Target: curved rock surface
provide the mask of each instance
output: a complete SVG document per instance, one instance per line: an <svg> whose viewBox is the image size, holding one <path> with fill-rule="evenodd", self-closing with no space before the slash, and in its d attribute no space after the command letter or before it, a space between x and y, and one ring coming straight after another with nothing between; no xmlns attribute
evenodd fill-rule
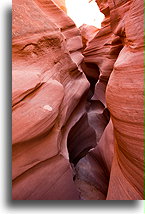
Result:
<svg viewBox="0 0 145 214"><path fill-rule="evenodd" d="M83 44L83 48L86 48L87 44L88 46L89 41L90 41L94 38L97 33L98 33L99 29L94 26L85 24L83 24L83 25L79 27L81 33Z"/></svg>
<svg viewBox="0 0 145 214"><path fill-rule="evenodd" d="M90 150L88 154L83 158L80 160L76 166L76 177L75 182L81 194L81 198L84 200L105 200L107 195L108 189L109 180L112 163L114 152L114 139L113 128L111 120L110 121L105 130L100 140L95 149Z"/></svg>
<svg viewBox="0 0 145 214"><path fill-rule="evenodd" d="M12 91L12 167L13 199L18 200L130 200L143 199L143 124L143 51L143 2L139 0L95 0L105 17L101 28L96 34L96 29L88 27L80 30L76 28L75 24L66 14L65 0L49 0L13 0L12 47L13 68L12 77L13 84Z"/></svg>
<svg viewBox="0 0 145 214"><path fill-rule="evenodd" d="M53 2L55 2L58 8L59 6L60 8L61 9L65 12L67 12L65 0L53 0Z"/></svg>
<svg viewBox="0 0 145 214"><path fill-rule="evenodd" d="M96 65L96 73L98 80L94 89L94 94L91 100L98 100L109 109L114 131L112 133L114 136L114 156L112 148L110 155L111 160L105 159L109 156L105 153L107 149L109 155L109 148L112 144L108 136L104 137L107 127L99 143L94 150L90 151L87 156L80 160L76 167L77 173L77 177L76 182L81 192L82 198L90 200L94 199L121 200L136 200L143 199L143 165L144 161L143 150L144 129L143 112L143 73L144 69L143 56L143 3L142 1L129 0L121 1L103 0L104 1L96 0L98 5L105 16L105 19L102 24L102 28L90 42L84 51L84 62L87 66L84 70L88 77L95 79L95 68L93 72L89 68L90 65ZM105 139L109 142L107 144L103 144L102 139ZM98 69L100 73L98 78ZM92 152L94 156L94 160L92 157ZM100 155L99 150L101 150L101 157ZM97 105L96 110L99 108ZM108 176L107 179L106 172Z"/></svg>
<svg viewBox="0 0 145 214"><path fill-rule="evenodd" d="M68 133L71 128L81 117L84 113L86 98L81 97L86 94L89 88L89 84L84 74L79 66L83 58L80 50L82 47L82 42L80 33L73 22L53 1L49 0L45 1L37 0L32 1L26 0L21 1L15 0L13 2L13 94L13 146L12 150L13 154L13 168L12 172L13 184L13 199L24 199L29 200L40 199L56 199L60 200L71 199L79 199L79 194L73 182L73 173L68 159L67 142Z"/></svg>
<svg viewBox="0 0 145 214"><path fill-rule="evenodd" d="M111 113L111 117L113 122L115 134L115 152L111 174L107 199L111 200L115 199L120 200L135 200L143 199L144 190L143 186L144 178L143 168L144 160L144 123L143 116L144 118L143 107L143 78L144 69L143 50L144 46L143 35L143 1L127 0L129 1L116 1L115 5L113 1L109 1L110 5L111 25L113 33L121 37L123 45L123 47L114 65L113 71L108 82L106 98L108 107Z"/></svg>

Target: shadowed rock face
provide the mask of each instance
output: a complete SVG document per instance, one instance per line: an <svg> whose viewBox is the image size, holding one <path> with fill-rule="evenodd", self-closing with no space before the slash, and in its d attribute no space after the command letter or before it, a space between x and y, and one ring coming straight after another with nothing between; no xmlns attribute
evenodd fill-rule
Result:
<svg viewBox="0 0 145 214"><path fill-rule="evenodd" d="M13 0L12 51L13 62L12 113L12 135L13 140L12 151L12 161L13 199L18 200L106 200L122 200L143 199L143 2L132 0L96 0L101 12L105 15L101 30L96 34L93 29L87 31L87 40L86 47L82 55L83 46L81 34L73 22L66 14L65 1L51 0Z"/></svg>
<svg viewBox="0 0 145 214"><path fill-rule="evenodd" d="M76 166L76 177L75 182L81 194L81 198L85 200L105 200L107 195L109 181L110 173L114 151L114 138L112 122L110 121L105 130L100 140L95 149L90 150L86 156L80 160Z"/></svg>
<svg viewBox="0 0 145 214"><path fill-rule="evenodd" d="M96 145L96 134L93 128L89 125L88 119L88 115L86 112L77 123L72 128L69 133L68 138L68 149L70 162L74 163L75 164L84 156L87 154L90 149L95 147Z"/></svg>

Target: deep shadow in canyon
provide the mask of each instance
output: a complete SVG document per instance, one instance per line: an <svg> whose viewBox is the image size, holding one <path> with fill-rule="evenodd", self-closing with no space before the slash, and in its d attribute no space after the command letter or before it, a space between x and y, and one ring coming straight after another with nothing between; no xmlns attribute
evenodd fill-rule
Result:
<svg viewBox="0 0 145 214"><path fill-rule="evenodd" d="M14 0L13 5L12 36L12 59L13 63L12 72L12 102L13 106L12 113L12 199L17 200L115 200L136 200L143 199L143 30L143 6L141 1L128 0L124 1L96 1L101 11L105 16L100 30L97 29L86 38L82 30L77 28L74 22L67 16L64 1L49 1L36 0L30 1L26 0L20 1ZM92 27L86 27L87 34Z"/></svg>

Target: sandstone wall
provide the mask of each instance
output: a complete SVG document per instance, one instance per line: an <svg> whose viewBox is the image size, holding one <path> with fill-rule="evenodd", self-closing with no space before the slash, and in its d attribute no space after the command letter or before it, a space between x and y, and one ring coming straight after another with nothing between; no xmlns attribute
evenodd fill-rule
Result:
<svg viewBox="0 0 145 214"><path fill-rule="evenodd" d="M12 40L13 46L12 50L13 52L13 88L12 99L13 103L12 124L13 145L12 150L12 159L13 199L34 200L56 199L60 200L64 199L79 199L79 194L73 182L73 173L69 161L67 147L67 139L68 133L71 128L79 119L83 114L85 110L86 94L89 88L89 84L84 74L79 66L83 58L80 50L82 47L82 42L80 34L73 21L51 0L44 1L38 0L28 1L30 0L13 0L13 27L12 32L13 36Z"/></svg>
<svg viewBox="0 0 145 214"><path fill-rule="evenodd" d="M115 152L111 174L107 199L110 200L116 199L121 200L128 200L143 199L144 190L143 185L143 175L144 153L143 154L144 146L144 139L143 100L144 96L143 91L143 74L144 70L143 55L143 47L144 43L143 38L143 1L136 0L114 1L109 0L111 19L111 27L114 34L120 36L122 41L123 47L116 61L108 83L106 96L107 100L107 104L110 111L114 127L116 141L115 142Z"/></svg>
<svg viewBox="0 0 145 214"><path fill-rule="evenodd" d="M143 199L143 166L144 162L143 151L143 141L144 137L143 132L144 128L143 111L143 71L144 73L143 63L143 1L128 0L122 1L116 0L114 1L110 0L96 1L100 9L105 14L105 19L102 24L102 27L98 34L89 43L83 53L85 57L84 60L86 66L84 70L87 76L96 79L97 83L96 84L94 94L91 100L98 100L109 109L111 118L113 125L113 130L108 133L108 128L107 127L99 143L94 150L90 151L86 157L79 161L77 165L77 177L76 182L84 198L89 199L93 198L112 200L132 200ZM96 65L93 71L90 68L91 65ZM94 73L98 74L98 69L100 74L96 77ZM114 155L113 154L113 143L115 148ZM100 108L97 104L96 109ZM114 141L111 136L114 135ZM110 160L106 160L109 156ZM88 190L90 191L90 195L88 194Z"/></svg>
<svg viewBox="0 0 145 214"><path fill-rule="evenodd" d="M54 0L13 0L12 47L13 66L12 77L12 136L13 140L12 151L12 167L13 199L18 200L81 200L126 200L143 199L143 97L143 2L139 0L95 0L105 17L101 29L96 33L89 28L85 51L80 31L76 28L75 24L66 14L65 2Z"/></svg>

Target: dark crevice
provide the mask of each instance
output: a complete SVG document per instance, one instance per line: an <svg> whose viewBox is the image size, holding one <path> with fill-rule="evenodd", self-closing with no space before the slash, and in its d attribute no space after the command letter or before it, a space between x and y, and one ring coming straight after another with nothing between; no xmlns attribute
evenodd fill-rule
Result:
<svg viewBox="0 0 145 214"><path fill-rule="evenodd" d="M108 123L110 119L110 113L109 111L103 103L99 100L90 99L93 97L97 80L95 78L89 77L88 76L88 80L90 83L90 88L87 96L86 105L86 111L76 124L71 128L68 134L67 142L67 146L68 150L70 163L72 163L75 167L79 160L81 159L87 155L90 150L96 147L104 131L104 130Z"/></svg>
<svg viewBox="0 0 145 214"><path fill-rule="evenodd" d="M94 94L95 86L99 78L100 73L99 70L98 66L96 64L92 63L87 63L83 62L81 65L82 69L86 76L86 77L90 84L90 87L88 95L88 101L91 99Z"/></svg>
<svg viewBox="0 0 145 214"><path fill-rule="evenodd" d="M95 147L96 145L96 134L93 128L89 125L87 112L80 118L80 119L71 129L68 135L67 144L69 155L70 162L76 165L78 161L86 155L90 149Z"/></svg>

